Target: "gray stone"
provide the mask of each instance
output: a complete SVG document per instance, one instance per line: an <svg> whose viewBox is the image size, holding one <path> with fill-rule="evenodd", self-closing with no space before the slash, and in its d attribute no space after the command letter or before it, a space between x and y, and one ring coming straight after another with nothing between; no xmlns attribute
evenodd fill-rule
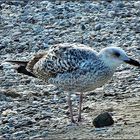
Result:
<svg viewBox="0 0 140 140"><path fill-rule="evenodd" d="M99 30L103 27L102 26L101 24L97 24L96 26L95 24L95 31Z"/></svg>
<svg viewBox="0 0 140 140"><path fill-rule="evenodd" d="M104 113L103 113L97 116L93 121L93 125L98 128L106 126L110 126L110 125L114 124L114 121L111 115L107 112L106 112Z"/></svg>
<svg viewBox="0 0 140 140"><path fill-rule="evenodd" d="M123 2L122 0L122 2L118 2L117 5L117 7L122 8L125 6Z"/></svg>
<svg viewBox="0 0 140 140"><path fill-rule="evenodd" d="M28 137L28 133L27 135L25 131L18 131L14 133L13 134L13 139L23 139Z"/></svg>
<svg viewBox="0 0 140 140"><path fill-rule="evenodd" d="M140 8L140 1L136 1L135 0L134 5L136 8Z"/></svg>
<svg viewBox="0 0 140 140"><path fill-rule="evenodd" d="M16 98L22 96L20 94L13 90L2 90L0 91L1 95L6 95L4 96L9 97Z"/></svg>

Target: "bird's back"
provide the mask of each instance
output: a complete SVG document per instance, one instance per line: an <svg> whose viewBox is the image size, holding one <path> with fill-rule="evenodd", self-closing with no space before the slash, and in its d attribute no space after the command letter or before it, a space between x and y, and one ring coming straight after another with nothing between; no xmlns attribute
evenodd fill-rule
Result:
<svg viewBox="0 0 140 140"><path fill-rule="evenodd" d="M31 72L40 77L40 73L42 76L43 74L47 76L46 78L51 78L51 76L54 77L58 74L66 72L71 72L81 67L81 63L87 61L92 58L95 59L96 59L96 52L92 49L84 45L80 44L74 44L65 43L61 44L53 45L47 52L35 55L29 62L27 65L26 69Z"/></svg>

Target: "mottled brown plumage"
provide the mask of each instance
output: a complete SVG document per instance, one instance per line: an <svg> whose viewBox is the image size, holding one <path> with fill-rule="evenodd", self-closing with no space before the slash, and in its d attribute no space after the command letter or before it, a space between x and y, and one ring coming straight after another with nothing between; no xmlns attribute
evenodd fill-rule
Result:
<svg viewBox="0 0 140 140"><path fill-rule="evenodd" d="M86 80L84 79L80 80L82 81L78 81L78 77L79 79L81 75L84 78L89 72L89 70L95 69L95 65L93 68L91 64L97 59L96 52L92 49L84 45L78 44L71 44L65 43L63 44L58 44L53 46L45 53L38 55L37 55L31 59L27 65L26 69L30 72L37 76L37 77L42 79L48 83L51 84L53 84L65 90L70 91L81 91L81 82L83 82ZM83 90L86 90L86 87L83 87ZM89 85L87 82L87 89Z"/></svg>
<svg viewBox="0 0 140 140"><path fill-rule="evenodd" d="M113 75L117 67L124 62L137 66L140 66L140 63L134 60L130 59L127 55L121 48L115 47L108 47L103 49L98 53L96 52L91 48L81 44L73 44L66 43L62 44L58 44L51 47L50 47L48 51L40 54L35 55L30 61L23 62L19 61L7 61L10 62L15 63L19 65L18 69L18 72L23 73L27 75L33 76L43 80L44 81L48 84L52 84L70 93L73 92L80 92L79 111L78 121L82 120L81 119L82 92L85 92L93 90L105 84ZM72 110L72 104L70 99L70 95L69 93L68 100L69 107L70 109L71 121L74 122Z"/></svg>
<svg viewBox="0 0 140 140"><path fill-rule="evenodd" d="M38 53L40 54L36 54L30 61L28 61L26 68L28 71L33 73L33 69L35 64L44 56L48 53Z"/></svg>

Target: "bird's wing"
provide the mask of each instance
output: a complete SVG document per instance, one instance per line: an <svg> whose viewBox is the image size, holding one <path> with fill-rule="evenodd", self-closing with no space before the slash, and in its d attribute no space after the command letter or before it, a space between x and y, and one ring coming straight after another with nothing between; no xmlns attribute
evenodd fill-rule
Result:
<svg viewBox="0 0 140 140"><path fill-rule="evenodd" d="M71 72L76 70L79 69L85 68L86 64L86 62L90 62L88 60L93 58L91 57L97 57L95 52L90 48L86 47L88 46L74 44L70 44L64 43L66 44L60 44L52 46L49 50L46 56L45 54L37 63L36 62L33 68L34 73L37 74L44 76L51 77L51 76L55 76L58 74L66 72Z"/></svg>

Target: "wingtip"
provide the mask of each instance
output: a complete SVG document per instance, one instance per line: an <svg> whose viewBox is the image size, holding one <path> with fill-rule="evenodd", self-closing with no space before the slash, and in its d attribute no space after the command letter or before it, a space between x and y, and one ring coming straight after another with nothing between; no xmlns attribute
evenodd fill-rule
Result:
<svg viewBox="0 0 140 140"><path fill-rule="evenodd" d="M12 60L5 60L5 62L12 63L13 64L17 64L22 66L26 66L28 62L29 61L24 61Z"/></svg>
<svg viewBox="0 0 140 140"><path fill-rule="evenodd" d="M0 70L3 70L3 65L0 65Z"/></svg>
<svg viewBox="0 0 140 140"><path fill-rule="evenodd" d="M36 78L36 76L30 72L28 71L27 71L26 67L28 63L28 61L24 61L12 60L6 60L3 62L13 63L11 64L16 64L16 66L14 68L17 72L25 75L31 76Z"/></svg>

